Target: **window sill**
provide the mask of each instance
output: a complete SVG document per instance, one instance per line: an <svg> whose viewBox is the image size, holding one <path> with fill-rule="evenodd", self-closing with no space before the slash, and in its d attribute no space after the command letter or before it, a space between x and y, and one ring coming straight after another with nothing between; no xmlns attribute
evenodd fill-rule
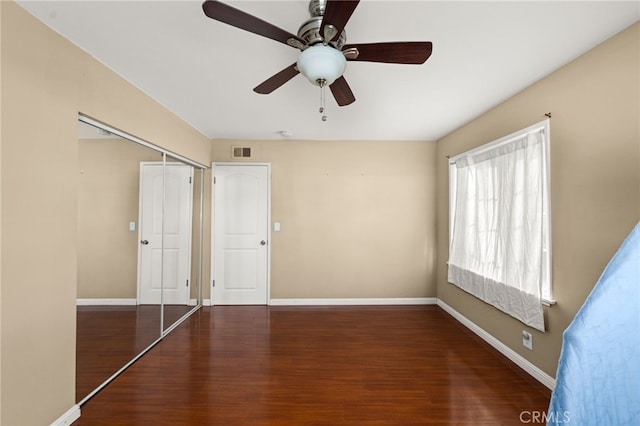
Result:
<svg viewBox="0 0 640 426"><path fill-rule="evenodd" d="M553 299L550 300L546 299L542 299L542 301L541 301L543 305L549 307L557 304L557 301Z"/></svg>

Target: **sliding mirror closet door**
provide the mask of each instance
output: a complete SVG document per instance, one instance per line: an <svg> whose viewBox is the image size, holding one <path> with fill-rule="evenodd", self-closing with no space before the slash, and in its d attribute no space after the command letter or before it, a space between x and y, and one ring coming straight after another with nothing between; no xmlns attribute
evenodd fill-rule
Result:
<svg viewBox="0 0 640 426"><path fill-rule="evenodd" d="M81 114L78 126L79 165L78 192L78 258L76 372L76 400L82 404L113 379L189 315L201 306L202 294L201 281L204 166L131 135Z"/></svg>
<svg viewBox="0 0 640 426"><path fill-rule="evenodd" d="M140 235L140 171L142 163L162 161L162 154L155 150L115 135L103 129L79 121L78 234L76 400L81 401L159 338L161 334L161 300L140 302L140 259L155 247L158 253L162 252L162 238L150 242ZM157 227L163 222L161 205L154 219ZM157 287L161 287L158 273L156 275Z"/></svg>
<svg viewBox="0 0 640 426"><path fill-rule="evenodd" d="M200 305L201 280L202 212L202 170L167 155L164 171L163 273L162 278L163 331L167 331Z"/></svg>

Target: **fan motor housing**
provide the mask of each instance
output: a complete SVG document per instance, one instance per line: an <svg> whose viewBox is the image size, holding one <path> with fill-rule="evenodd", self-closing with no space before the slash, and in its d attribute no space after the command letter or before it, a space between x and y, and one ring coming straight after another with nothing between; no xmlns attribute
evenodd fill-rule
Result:
<svg viewBox="0 0 640 426"><path fill-rule="evenodd" d="M320 29L323 17L321 16L314 16L305 21L298 30L298 37L305 41L307 46L311 46L320 43L325 43L324 38L320 33ZM346 32L343 30L339 37L335 40L329 42L330 45L340 50L346 42ZM328 27L337 30L332 25L328 25Z"/></svg>
<svg viewBox="0 0 640 426"><path fill-rule="evenodd" d="M314 17L323 16L326 9L326 1L328 0L310 0L308 10L311 16Z"/></svg>

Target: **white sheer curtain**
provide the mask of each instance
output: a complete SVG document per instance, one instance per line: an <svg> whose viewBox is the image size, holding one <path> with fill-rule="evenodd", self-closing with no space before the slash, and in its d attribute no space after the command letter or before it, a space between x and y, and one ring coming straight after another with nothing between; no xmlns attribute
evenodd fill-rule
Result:
<svg viewBox="0 0 640 426"><path fill-rule="evenodd" d="M462 155L452 159L450 171L455 174L453 178L451 243L448 276L450 282L532 327L544 331L541 291L543 280L549 279L546 246L549 229L547 207L546 154L545 131L541 128L520 135L486 149L475 150L467 155Z"/></svg>

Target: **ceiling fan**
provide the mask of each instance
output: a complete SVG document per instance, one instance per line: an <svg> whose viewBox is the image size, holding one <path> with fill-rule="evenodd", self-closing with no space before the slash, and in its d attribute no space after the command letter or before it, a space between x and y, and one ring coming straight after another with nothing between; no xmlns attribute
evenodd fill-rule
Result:
<svg viewBox="0 0 640 426"><path fill-rule="evenodd" d="M206 0L203 4L203 12L210 18L276 41L288 45L301 51L297 61L269 78L253 89L256 93L269 94L286 83L301 72L311 83L321 87L329 87L338 105L343 106L353 103L356 99L343 75L346 68L346 61L359 61L404 64L423 64L432 53L432 42L392 42L357 44L346 44L346 34L344 29L360 0L311 0L309 6L310 17L300 27L296 36L261 19L216 0ZM320 113L325 108L322 104Z"/></svg>

